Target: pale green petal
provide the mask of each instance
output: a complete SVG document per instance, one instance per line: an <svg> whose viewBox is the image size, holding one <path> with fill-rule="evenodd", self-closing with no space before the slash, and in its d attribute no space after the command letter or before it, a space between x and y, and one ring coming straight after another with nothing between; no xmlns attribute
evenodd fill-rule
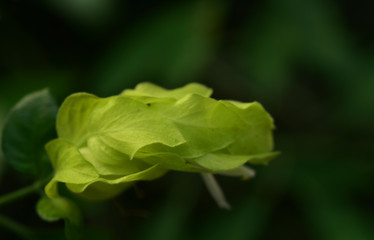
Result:
<svg viewBox="0 0 374 240"><path fill-rule="evenodd" d="M142 161L146 162L153 165L157 164L161 167L166 169L173 170L189 172L206 172L206 169L202 167L185 160L177 154L170 152L154 152L156 153L151 153L139 154L139 158Z"/></svg>
<svg viewBox="0 0 374 240"><path fill-rule="evenodd" d="M46 145L46 149L49 156L52 161L52 164L55 170L54 180L63 182L80 183L85 183L93 180L99 177L99 175L94 167L89 162L84 159L75 146L63 139L55 139L50 142Z"/></svg>
<svg viewBox="0 0 374 240"><path fill-rule="evenodd" d="M226 147L235 141L240 130L239 126L237 126L238 119L239 117L227 107L219 101L210 98L206 98L195 94L187 96L172 104L168 103L160 103L154 104L153 108L159 111L164 116L171 120L183 135L184 139L186 139L186 143L179 146L175 147L174 151L183 157L188 158L193 158L201 156L208 152L213 152Z"/></svg>
<svg viewBox="0 0 374 240"><path fill-rule="evenodd" d="M226 176L237 177L242 177L243 180L247 180L251 178L255 177L256 173L253 169L247 166L241 166L237 168L232 170L219 172L218 174Z"/></svg>
<svg viewBox="0 0 374 240"><path fill-rule="evenodd" d="M253 155L248 159L248 162L252 164L264 164L266 165L270 161L276 157L281 153L279 152L267 152L269 153L264 153Z"/></svg>
<svg viewBox="0 0 374 240"><path fill-rule="evenodd" d="M197 164L205 168L210 171L214 172L218 172L232 170L237 168L241 166L247 162L249 158L248 156L232 155L221 153L208 153L203 156L195 159L193 161Z"/></svg>
<svg viewBox="0 0 374 240"><path fill-rule="evenodd" d="M230 101L221 101L226 106L232 111L236 113L240 120L236 122L237 127L240 128L240 134L237 135L236 141L229 145L227 149L231 154L240 155L248 155L264 153L269 152L273 149L273 142L272 131L274 127L272 118L264 109L260 104L256 102L250 103L242 103Z"/></svg>
<svg viewBox="0 0 374 240"><path fill-rule="evenodd" d="M87 200L94 201L99 201L106 200L112 198L116 196L125 190L131 187L133 183L132 182L128 182L117 184L111 184L107 183L104 181L95 181L97 182L93 182L85 184L77 184L67 183L66 185L69 190L75 193L80 197Z"/></svg>
<svg viewBox="0 0 374 240"><path fill-rule="evenodd" d="M139 96L159 98L167 98L178 99L182 98L187 95L191 94L195 94L200 95L206 97L210 97L212 93L212 89L208 88L201 84L196 83L192 83L188 84L183 87L171 90L166 89L151 83L139 83L134 90L130 89L124 90L121 95L126 96Z"/></svg>
<svg viewBox="0 0 374 240"><path fill-rule="evenodd" d="M47 185L45 190L47 195L51 197L58 197L57 182L72 183L76 183L81 184L86 183L98 178L99 175L94 167L82 157L77 148L73 145L65 140L61 139L56 139L51 141L46 145L46 149L55 171L54 177Z"/></svg>
<svg viewBox="0 0 374 240"><path fill-rule="evenodd" d="M85 137L89 131L89 124L91 121L90 116L91 118L92 113L100 103L99 99L95 96L90 94L84 93L77 93L72 95L65 99L59 110L57 120L57 130L59 138L63 138L69 141L74 144L78 144L81 140L81 139Z"/></svg>
<svg viewBox="0 0 374 240"><path fill-rule="evenodd" d="M57 181L53 178L52 178L45 187L45 192L48 197L53 198L57 198L59 197L58 186L58 181Z"/></svg>
<svg viewBox="0 0 374 240"><path fill-rule="evenodd" d="M111 184L115 184L127 182L132 182L142 180L152 180L164 175L167 171L168 170L163 168L158 165L155 165L143 171L128 175L113 179L101 179L104 181Z"/></svg>
<svg viewBox="0 0 374 240"><path fill-rule="evenodd" d="M90 138L87 143L87 147L79 149L80 152L85 159L91 163L100 175L126 175L138 172L143 170L149 167L149 165L141 161L132 161L129 156L114 148L109 145L104 141L102 137L95 136Z"/></svg>
<svg viewBox="0 0 374 240"><path fill-rule="evenodd" d="M155 165L142 171L136 173L123 176L102 176L99 178L85 184L76 184L70 183L66 186L72 191L76 193L85 198L93 200L102 200L110 198L116 195L125 189L131 186L135 181L148 180L153 180L160 177L165 174L167 170L157 165Z"/></svg>
<svg viewBox="0 0 374 240"><path fill-rule="evenodd" d="M209 153L201 157L191 160L201 166L213 172L229 171L237 168L248 162L252 164L266 164L275 157L279 155L279 152L273 152L251 155L234 155L217 152L215 153Z"/></svg>
<svg viewBox="0 0 374 240"><path fill-rule="evenodd" d="M78 147L84 147L90 137L95 137L108 136L122 142L128 143L129 145L126 153L131 156L141 147L157 142L171 146L175 146L184 142L184 140L182 136L172 123L156 112L149 109L146 104L136 101L132 99L118 96L107 98L100 98L89 94L82 93L78 94L74 94L66 99L62 105L58 114L57 121L57 126L58 136L69 141Z"/></svg>

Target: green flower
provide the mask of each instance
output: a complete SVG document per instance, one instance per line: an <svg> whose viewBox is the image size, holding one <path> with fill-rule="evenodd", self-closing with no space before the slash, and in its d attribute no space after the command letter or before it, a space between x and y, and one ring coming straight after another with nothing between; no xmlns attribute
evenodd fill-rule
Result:
<svg viewBox="0 0 374 240"><path fill-rule="evenodd" d="M272 119L259 103L242 103L234 101L217 100L210 98L212 90L202 85L194 83L172 90L167 90L149 83L141 83L133 90L126 90L117 96L102 98L86 93L73 94L64 101L58 113L57 122L58 137L47 144L46 148L56 174L46 187L46 194L51 197L58 197L57 182L65 183L68 189L88 199L105 199L115 196L136 181L157 179L170 170L200 173L207 173L204 178L208 182L212 183L212 174L219 173L247 178L253 176L253 170L243 166L247 162L254 164L265 164L278 154L272 151L273 145L272 133L273 125Z"/></svg>

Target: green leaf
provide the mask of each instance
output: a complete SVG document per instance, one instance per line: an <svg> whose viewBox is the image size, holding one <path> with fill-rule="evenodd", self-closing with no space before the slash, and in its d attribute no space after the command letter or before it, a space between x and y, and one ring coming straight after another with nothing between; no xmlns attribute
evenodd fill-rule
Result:
<svg viewBox="0 0 374 240"><path fill-rule="evenodd" d="M61 220L65 220L65 230L66 238L74 240L81 238L81 229L82 219L80 211L77 205L72 201L66 198L61 197L50 199L52 198L43 197L39 199L39 200L36 206L37 214L44 220L50 222Z"/></svg>
<svg viewBox="0 0 374 240"><path fill-rule="evenodd" d="M61 197L52 199L47 197L42 197L38 202L36 207L38 215L44 220L51 222L57 221L61 219L66 220L78 226L81 222L81 217L79 208L75 204L75 203L70 200L66 198Z"/></svg>
<svg viewBox="0 0 374 240"><path fill-rule="evenodd" d="M55 125L57 110L57 106L47 89L39 91L35 92L28 95L23 98L13 107L5 124L2 139L2 147L5 158L9 165L18 171L40 177L47 175L51 170L49 161L44 149L44 144L55 136Z"/></svg>

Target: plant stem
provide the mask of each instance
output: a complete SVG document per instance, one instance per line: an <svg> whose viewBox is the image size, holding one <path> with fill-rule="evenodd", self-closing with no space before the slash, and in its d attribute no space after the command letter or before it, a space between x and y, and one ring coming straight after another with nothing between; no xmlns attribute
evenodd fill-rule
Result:
<svg viewBox="0 0 374 240"><path fill-rule="evenodd" d="M40 180L38 181L37 181L31 185L17 190L13 192L7 194L0 197L0 207L7 204L31 194L40 189L45 181L41 180Z"/></svg>
<svg viewBox="0 0 374 240"><path fill-rule="evenodd" d="M33 239L33 233L30 229L15 221L4 216L0 215L0 226L6 229L23 238L24 239Z"/></svg>
<svg viewBox="0 0 374 240"><path fill-rule="evenodd" d="M218 205L220 207L228 210L232 208L231 207L229 203L227 201L225 197L223 192L218 183L215 179L212 173L202 173L201 175L208 189L208 190Z"/></svg>

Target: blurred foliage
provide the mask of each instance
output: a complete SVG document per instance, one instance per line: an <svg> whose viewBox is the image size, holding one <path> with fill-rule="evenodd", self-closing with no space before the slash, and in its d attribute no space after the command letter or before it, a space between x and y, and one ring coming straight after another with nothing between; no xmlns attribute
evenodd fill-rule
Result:
<svg viewBox="0 0 374 240"><path fill-rule="evenodd" d="M248 182L223 177L217 178L233 207L233 211L224 211L217 208L197 175L172 173L150 184L142 182L113 201L100 203L85 203L77 199L85 217L85 235L93 239L293 239L364 240L374 239L374 195L372 188L374 173L373 150L374 94L374 5L372 1L275 0L259 1L171 1L69 0L20 1L3 0L0 4L0 122L2 126L11 106L29 92L48 87L59 103L71 92L85 91L104 96L115 94L142 81L150 81L165 87L178 87L188 82L201 82L215 89L215 97L248 101L258 100L273 115L277 128L274 145L283 155L265 167L258 167L258 177ZM15 219L36 232L39 239L63 239L63 222L45 223L35 213L36 195L0 209L0 213ZM0 154L0 195L28 184L28 179L8 168ZM10 232L0 229L2 239L16 238Z"/></svg>

